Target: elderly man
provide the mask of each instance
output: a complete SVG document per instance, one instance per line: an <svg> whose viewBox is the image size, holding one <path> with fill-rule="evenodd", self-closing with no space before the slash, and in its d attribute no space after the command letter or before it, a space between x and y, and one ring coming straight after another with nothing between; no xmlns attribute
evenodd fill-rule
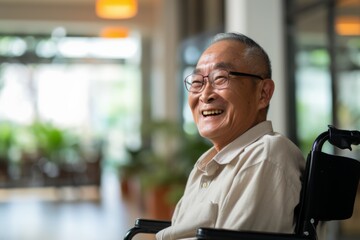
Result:
<svg viewBox="0 0 360 240"><path fill-rule="evenodd" d="M274 88L274 83L271 77L271 66L269 58L265 51L253 40L241 34L229 33L217 34L213 41L201 56L194 72L185 79L185 86L189 93L187 99L200 135L212 141L213 147L206 152L200 157L191 173L183 196L177 205L172 220L172 226L161 231L156 235L156 239L177 239L194 237L198 227L210 227L241 230L251 230L289 233L294 231L294 210L299 201L301 186L301 176L305 161L302 154L296 146L286 138L273 131L271 122L267 120L267 113Z"/></svg>

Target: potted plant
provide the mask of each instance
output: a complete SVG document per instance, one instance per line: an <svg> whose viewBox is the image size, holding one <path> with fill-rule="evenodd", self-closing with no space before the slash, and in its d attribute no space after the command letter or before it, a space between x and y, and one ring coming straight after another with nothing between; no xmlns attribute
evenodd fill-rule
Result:
<svg viewBox="0 0 360 240"><path fill-rule="evenodd" d="M33 147L33 162L29 162L29 164L37 164L44 175L45 184L57 185L68 184L72 184L73 180L71 175L75 165L79 165L82 161L80 143L79 139L73 134L68 131L58 128L50 123L40 122L35 122L29 126L29 132L32 137Z"/></svg>
<svg viewBox="0 0 360 240"><path fill-rule="evenodd" d="M161 121L159 122L148 123L145 129L152 140L148 147L144 147L136 151L136 154L132 154L133 158L130 160L137 169L135 174L139 177L143 191L145 205L149 215L153 218L162 219L170 219L175 205L183 193L188 175L193 167L195 162L202 153L209 148L210 144L197 135L190 135L185 133L179 124L169 121Z"/></svg>

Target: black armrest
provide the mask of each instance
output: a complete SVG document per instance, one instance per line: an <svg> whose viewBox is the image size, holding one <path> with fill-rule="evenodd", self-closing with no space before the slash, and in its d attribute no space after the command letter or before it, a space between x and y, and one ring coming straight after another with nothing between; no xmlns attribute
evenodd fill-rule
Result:
<svg viewBox="0 0 360 240"><path fill-rule="evenodd" d="M220 229L206 228L199 228L196 235L197 239L202 240L232 240L236 239L243 240L309 240L312 239L305 236L299 236L294 234L274 233L257 232L247 231L240 231Z"/></svg>
<svg viewBox="0 0 360 240"><path fill-rule="evenodd" d="M169 221L154 220L142 219L137 219L135 222L135 226L129 230L126 234L124 238L124 240L129 240L133 238L136 235L140 233L147 233L154 234L167 227L171 226L171 222Z"/></svg>

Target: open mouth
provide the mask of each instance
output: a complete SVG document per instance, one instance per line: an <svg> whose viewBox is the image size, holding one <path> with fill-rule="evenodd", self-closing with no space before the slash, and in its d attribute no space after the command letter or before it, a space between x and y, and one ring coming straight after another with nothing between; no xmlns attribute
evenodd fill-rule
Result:
<svg viewBox="0 0 360 240"><path fill-rule="evenodd" d="M202 111L202 114L204 117L213 116L219 115L225 111L222 110L206 110Z"/></svg>

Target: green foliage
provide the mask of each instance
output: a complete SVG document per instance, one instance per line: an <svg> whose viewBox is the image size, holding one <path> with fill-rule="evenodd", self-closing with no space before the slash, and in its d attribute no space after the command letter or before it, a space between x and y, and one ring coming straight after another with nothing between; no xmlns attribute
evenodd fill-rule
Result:
<svg viewBox="0 0 360 240"><path fill-rule="evenodd" d="M7 122L2 122L0 125L0 158L7 161L14 161L22 155L30 155L36 158L45 158L46 160L58 163L71 162L78 161L80 157L80 139L74 134L69 131L59 128L49 123L35 122L28 126L21 126Z"/></svg>
<svg viewBox="0 0 360 240"><path fill-rule="evenodd" d="M61 162L71 162L78 161L80 157L80 140L76 136L65 130L56 127L49 123L35 122L28 128L32 136L37 149L42 157L44 157L51 161L60 163Z"/></svg>
<svg viewBox="0 0 360 240"><path fill-rule="evenodd" d="M16 140L16 128L10 123L6 122L2 122L1 124L0 122L0 159L4 161L5 160L10 158L11 152L15 144Z"/></svg>
<svg viewBox="0 0 360 240"><path fill-rule="evenodd" d="M135 150L128 148L126 148L127 154L128 152L128 157L127 161L119 166L120 177L124 179L139 175L143 170L145 168L145 164L143 160L145 154L144 149L139 149Z"/></svg>
<svg viewBox="0 0 360 240"><path fill-rule="evenodd" d="M160 134L167 140L164 144L169 145L164 148L170 148L172 142L176 142L174 149L170 150L170 154L163 154L157 151L154 146L154 141L149 147L145 147L135 150L128 149L129 161L120 166L120 174L124 177L134 176L139 177L144 189L149 189L159 187L170 187L169 197L169 201L173 203L178 201L182 194L189 174L200 155L210 148L210 144L198 135L190 135L185 133L179 124L168 121L147 123L143 128L143 132L147 136L153 137Z"/></svg>

